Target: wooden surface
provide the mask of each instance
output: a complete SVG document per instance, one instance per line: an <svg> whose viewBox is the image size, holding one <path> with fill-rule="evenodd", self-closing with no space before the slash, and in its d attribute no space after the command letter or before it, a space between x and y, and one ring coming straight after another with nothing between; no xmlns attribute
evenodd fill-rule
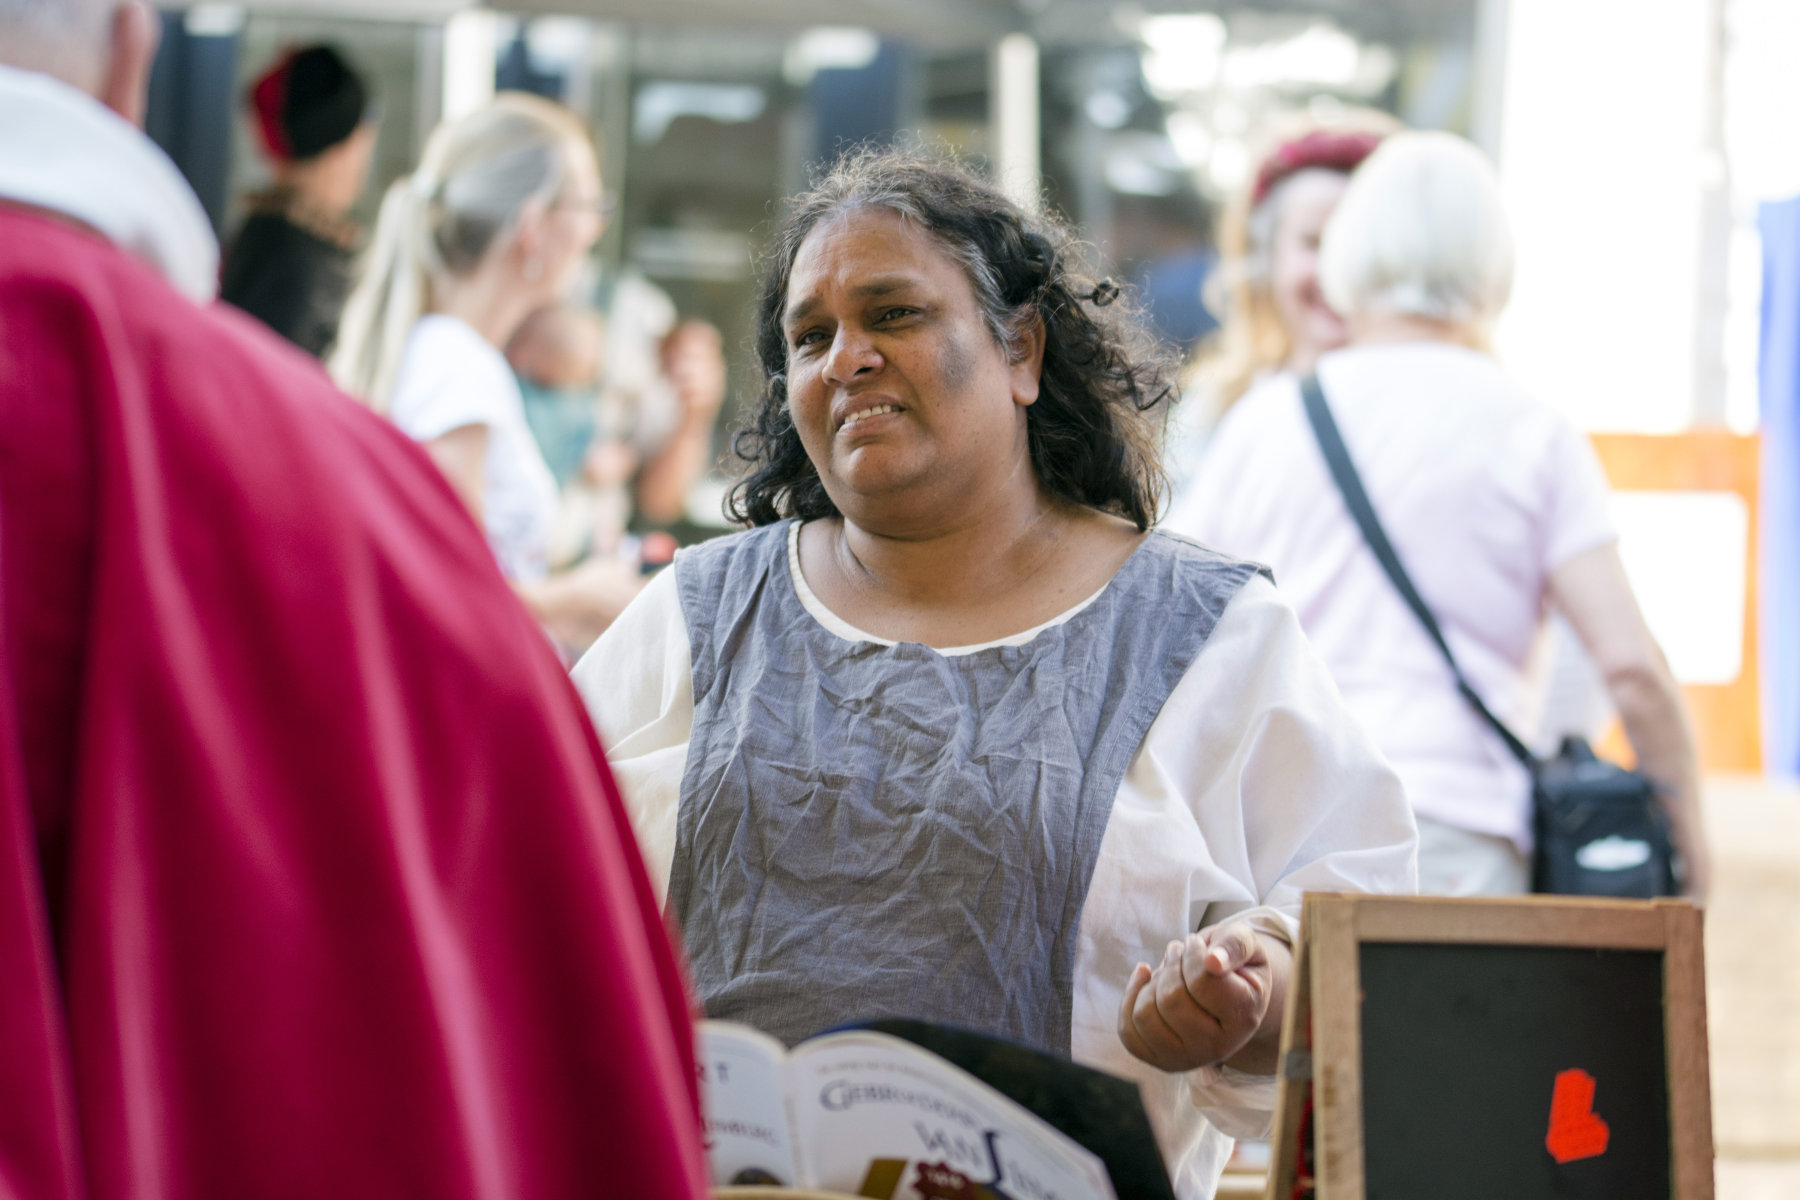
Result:
<svg viewBox="0 0 1800 1200"><path fill-rule="evenodd" d="M1247 1194L1264 1196L1266 1200L1290 1200L1296 1180L1296 1152L1300 1121L1307 1101L1312 1095L1312 1079L1291 1079L1286 1070L1292 1053L1311 1053L1312 1048L1310 1035L1312 975L1306 929L1304 922L1294 952L1294 964L1283 1020L1277 1081L1277 1106L1271 1129L1271 1161L1265 1187L1260 1187ZM1220 1195L1225 1195L1222 1181Z"/></svg>
<svg viewBox="0 0 1800 1200"><path fill-rule="evenodd" d="M1757 437L1710 430L1667 435L1595 434L1590 437L1614 491L1716 491L1737 494L1748 508L1748 552L1745 568L1746 605L1742 651L1743 671L1735 681L1721 685L1687 685L1682 689L1697 730L1704 770L1725 772L1761 770L1760 703L1757 663L1757 566L1760 451ZM1611 757L1622 757L1623 738L1615 729L1604 747Z"/></svg>
<svg viewBox="0 0 1800 1200"><path fill-rule="evenodd" d="M1347 897L1309 895L1304 899L1303 924L1311 938L1314 1111L1315 1168L1321 1200L1364 1200L1361 1073L1360 972L1355 924L1357 905Z"/></svg>
<svg viewBox="0 0 1800 1200"><path fill-rule="evenodd" d="M1620 949L1663 949L1668 929L1657 905L1676 902L1638 902L1588 898L1539 896L1467 899L1449 905L1437 898L1401 896L1346 896L1357 941L1426 942L1564 946L1602 946Z"/></svg>
<svg viewBox="0 0 1800 1200"><path fill-rule="evenodd" d="M1239 1176L1227 1175L1222 1178L1214 1195L1214 1200L1256 1200L1265 1196L1265 1185L1262 1176Z"/></svg>
<svg viewBox="0 0 1800 1200"><path fill-rule="evenodd" d="M1666 904L1661 907L1668 931L1664 953L1666 1024L1666 1054L1668 1063L1673 1184L1680 1200L1714 1200L1712 1114L1705 999L1704 954L1701 912L1689 906Z"/></svg>

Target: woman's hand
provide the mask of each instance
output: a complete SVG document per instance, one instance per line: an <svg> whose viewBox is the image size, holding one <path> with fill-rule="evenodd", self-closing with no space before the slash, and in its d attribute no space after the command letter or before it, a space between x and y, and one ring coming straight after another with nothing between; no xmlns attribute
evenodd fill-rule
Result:
<svg viewBox="0 0 1800 1200"><path fill-rule="evenodd" d="M1182 1072L1220 1063L1256 1073L1272 1073L1277 1060L1280 1023L1292 958L1287 946L1238 921L1193 934L1182 942L1170 942L1161 963L1155 969L1139 963L1130 978L1119 1014L1119 1034L1124 1045L1135 1056L1166 1071Z"/></svg>

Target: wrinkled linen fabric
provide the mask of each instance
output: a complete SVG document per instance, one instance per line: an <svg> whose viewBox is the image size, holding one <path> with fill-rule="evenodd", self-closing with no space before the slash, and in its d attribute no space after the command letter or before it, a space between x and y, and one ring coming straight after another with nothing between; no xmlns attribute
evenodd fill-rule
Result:
<svg viewBox="0 0 1800 1200"><path fill-rule="evenodd" d="M693 1200L705 1194L685 987L598 745L552 653L495 568L480 534L427 458L398 432L333 390L318 366L240 313L196 308L152 268L163 254L131 252L59 217L0 202L0 1081L0 1193L23 1200L240 1200L244 1197L483 1199L625 1196ZM148 208L157 202L123 157L95 175Z"/></svg>
<svg viewBox="0 0 1800 1200"><path fill-rule="evenodd" d="M678 582L691 645L695 710L669 892L699 996L711 1017L744 1021L791 1044L847 1020L896 1016L950 1022L1066 1054L1069 1044L1076 937L1090 877L1120 778L1150 724L1232 598L1258 568L1158 534L1142 543L1094 603L1028 642L948 656L920 644L847 643L808 617L788 571L788 523L777 523L686 550Z"/></svg>
<svg viewBox="0 0 1800 1200"><path fill-rule="evenodd" d="M1137 1083L1181 1200L1211 1196L1234 1136L1259 1136L1267 1129L1275 1092L1274 1079L1215 1067L1179 1075L1163 1072L1129 1055L1116 1034L1117 1013L1133 963L1157 961L1170 938L1235 917L1283 940L1292 940L1304 891L1407 891L1416 889L1414 828L1399 783L1354 721L1300 631L1296 617L1267 579L1253 575L1224 609L1203 648L1163 702L1117 787L1079 919L1068 1052L1074 1059ZM655 884L665 888L670 880L695 710L689 630L678 592L685 556L651 582L577 666L574 677L606 742ZM813 595L799 566L797 525L788 539L788 576L808 619L851 646L895 644L842 622ZM989 645L1022 645L1076 616L1106 595L1104 590L1048 622ZM980 646L937 650L947 658L987 648ZM721 643L733 635L728 625L714 631Z"/></svg>

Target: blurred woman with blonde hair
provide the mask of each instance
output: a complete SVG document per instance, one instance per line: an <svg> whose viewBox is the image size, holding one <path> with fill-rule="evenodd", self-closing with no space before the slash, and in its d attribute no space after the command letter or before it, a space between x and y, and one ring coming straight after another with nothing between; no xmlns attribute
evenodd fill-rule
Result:
<svg viewBox="0 0 1800 1200"><path fill-rule="evenodd" d="M607 205L589 132L573 114L547 101L523 94L506 94L433 132L417 169L388 188L359 282L347 305L331 367L337 381L424 445L484 529L503 572L542 625L575 649L592 640L637 590L636 573L626 564L602 561L552 575L547 556L557 503L556 484L527 425L519 389L502 349L531 312L562 299L603 228Z"/></svg>
<svg viewBox="0 0 1800 1200"><path fill-rule="evenodd" d="M1389 541L1476 695L1510 729L1530 729L1543 691L1534 653L1549 612L1564 616L1602 675L1639 762L1661 794L1691 896L1706 894L1709 857L1698 817L1698 754L1676 683L1639 609L1619 556L1605 478L1591 445L1566 419L1513 382L1488 350L1491 329L1511 295L1515 249L1495 170L1474 145L1447 133L1403 133L1389 138L1355 174L1326 230L1318 262L1324 294L1347 324L1348 346L1321 354L1308 380L1285 373L1252 390L1220 422L1194 485L1172 512L1166 527L1271 566L1349 705L1401 776L1418 821L1420 891L1438 894L1502 894L1529 891L1533 837L1530 774L1460 691L1444 656L1382 568L1337 487L1302 404L1303 388L1322 397Z"/></svg>
<svg viewBox="0 0 1800 1200"><path fill-rule="evenodd" d="M1321 234L1354 169L1390 134L1402 128L1394 118L1374 110L1349 107L1326 119L1296 114L1275 121L1264 136L1253 174L1222 211L1218 231L1220 266L1208 282L1208 305L1223 318L1219 330L1202 345L1190 370L1185 402L1173 418L1166 463L1178 496L1191 477L1208 434L1226 410L1263 378L1278 372L1304 373L1322 352L1344 344L1343 322L1325 303L1317 282L1317 256Z"/></svg>

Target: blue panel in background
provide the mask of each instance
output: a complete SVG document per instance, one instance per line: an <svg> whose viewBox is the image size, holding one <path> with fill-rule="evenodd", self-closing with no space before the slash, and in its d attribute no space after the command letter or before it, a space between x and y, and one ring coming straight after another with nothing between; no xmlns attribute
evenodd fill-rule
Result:
<svg viewBox="0 0 1800 1200"><path fill-rule="evenodd" d="M882 40L878 53L866 66L855 68L830 68L819 70L810 84L810 99L815 121L814 163L830 164L851 148L864 143L889 145L910 122L913 53L898 43Z"/></svg>
<svg viewBox="0 0 1800 1200"><path fill-rule="evenodd" d="M1800 775L1800 196L1759 206L1763 261L1759 380L1762 451L1760 517L1761 540L1760 631L1765 763L1770 774Z"/></svg>
<svg viewBox="0 0 1800 1200"><path fill-rule="evenodd" d="M241 112L235 87L239 39L236 35L198 36L188 33L183 13L169 12L162 14L162 35L149 86L145 130L178 166L198 196L217 233L222 232L228 206L228 183L233 123Z"/></svg>
<svg viewBox="0 0 1800 1200"><path fill-rule="evenodd" d="M567 73L543 70L531 55L528 39L530 21L524 21L520 25L513 40L501 54L496 69L496 90L529 92L562 104L567 90Z"/></svg>

